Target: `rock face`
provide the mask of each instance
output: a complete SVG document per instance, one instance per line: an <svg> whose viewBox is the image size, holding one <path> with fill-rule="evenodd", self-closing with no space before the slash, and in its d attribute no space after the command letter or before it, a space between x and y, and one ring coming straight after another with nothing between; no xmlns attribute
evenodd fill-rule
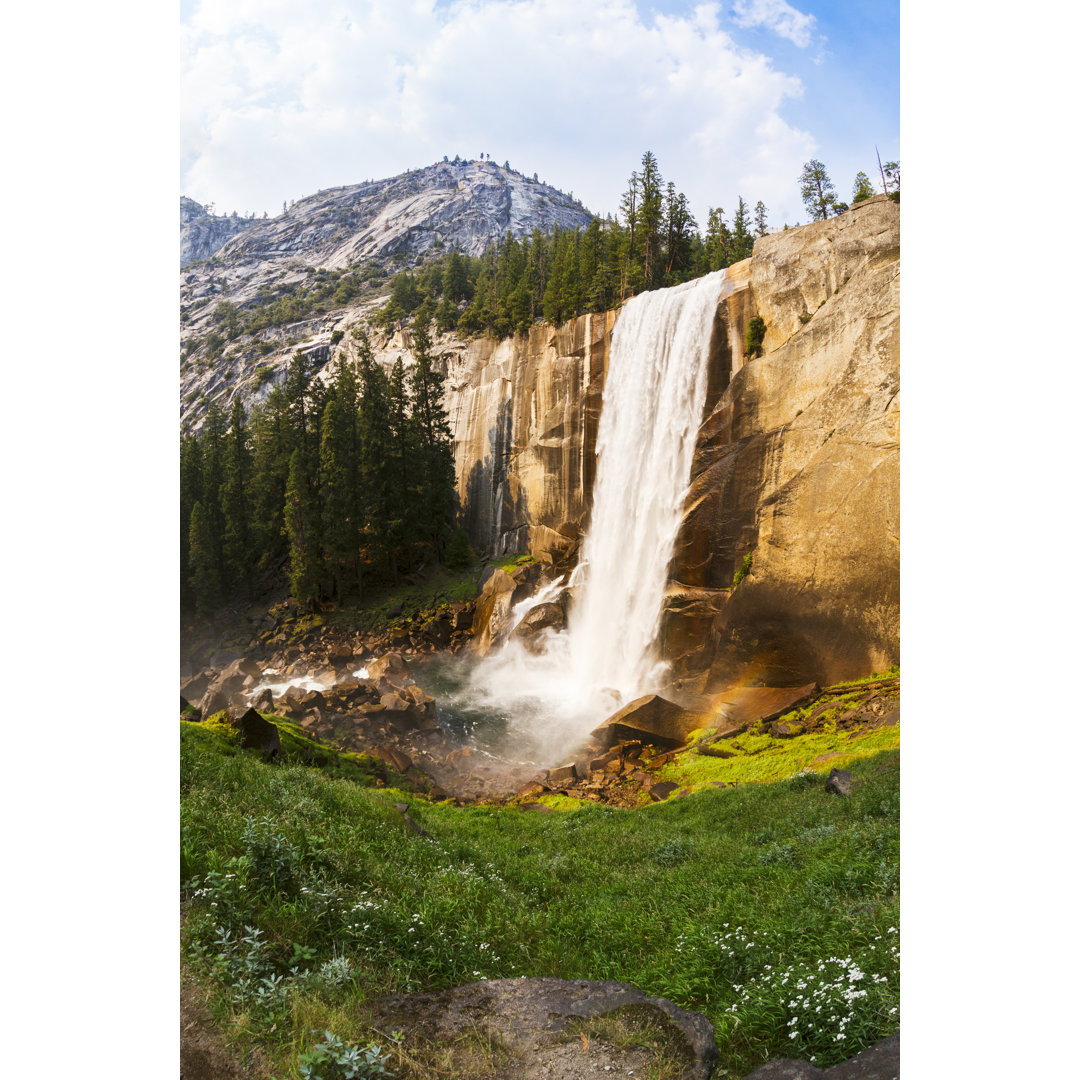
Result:
<svg viewBox="0 0 1080 1080"><path fill-rule="evenodd" d="M455 461L462 522L476 550L493 555L546 552L558 556L570 550L582 534L589 507L595 466L595 442L615 312L577 317L559 328L537 324L527 333L499 342L484 340L471 342L447 363L446 404L454 436Z"/></svg>
<svg viewBox="0 0 1080 1080"><path fill-rule="evenodd" d="M519 239L538 229L542 232L588 225L593 215L568 194L489 161L442 162L391 178L326 190L300 200L274 218L251 220L208 216L200 205L186 198L181 201L181 371L182 425L197 430L211 400L227 411L237 396L248 406L260 403L283 376L290 356L301 350L322 370L341 352L349 356L349 344L340 337L387 299L377 293L390 275L455 248L476 257L509 232ZM223 354L210 361L205 345L208 334L222 331L213 314L222 301L242 309L262 295L284 296L312 285L320 271L365 270L358 297L342 298L340 310L225 342ZM213 254L215 265L187 265Z"/></svg>
<svg viewBox="0 0 1080 1080"><path fill-rule="evenodd" d="M242 218L235 215L212 216L205 207L191 199L181 196L180 201L180 264L182 268L194 262L211 258L231 237L256 224L254 218Z"/></svg>
<svg viewBox="0 0 1080 1080"><path fill-rule="evenodd" d="M664 631L668 655L675 661L676 684L688 692L752 681L784 686L814 680L824 683L885 669L899 658L899 207L881 195L835 218L759 239L736 292L721 305L720 318L727 330L712 360L709 393L672 573L674 580ZM763 356L749 361L738 352L747 321L756 313L766 324ZM731 587L739 569L747 570L737 587Z"/></svg>

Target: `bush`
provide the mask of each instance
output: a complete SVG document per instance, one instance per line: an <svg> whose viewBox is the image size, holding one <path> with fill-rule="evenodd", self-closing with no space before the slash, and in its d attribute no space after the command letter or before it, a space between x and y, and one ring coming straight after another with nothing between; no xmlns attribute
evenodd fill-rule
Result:
<svg viewBox="0 0 1080 1080"><path fill-rule="evenodd" d="M339 1038L328 1031L324 1031L324 1041L300 1055L299 1075L306 1080L374 1080L394 1076L386 1067L389 1055L374 1043L362 1048Z"/></svg>
<svg viewBox="0 0 1080 1080"><path fill-rule="evenodd" d="M733 579L732 588L736 588L752 569L753 551L747 551L742 560L740 566L736 569Z"/></svg>
<svg viewBox="0 0 1080 1080"><path fill-rule="evenodd" d="M745 354L749 359L761 355L763 342L766 330L766 326L763 319L759 316L755 316L749 321L745 337Z"/></svg>

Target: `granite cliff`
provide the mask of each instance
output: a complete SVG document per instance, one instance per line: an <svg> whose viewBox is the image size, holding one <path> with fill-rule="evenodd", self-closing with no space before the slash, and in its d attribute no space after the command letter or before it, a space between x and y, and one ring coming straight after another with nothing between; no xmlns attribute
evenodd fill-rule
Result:
<svg viewBox="0 0 1080 1080"><path fill-rule="evenodd" d="M882 195L838 217L759 239L752 258L728 269L735 288L718 306L709 357L709 390L671 577L663 632L665 651L673 665L672 695L688 700L739 681L783 685L857 677L899 661L899 207ZM447 350L449 408L454 429L463 520L477 549L492 554L532 551L569 554L587 523L593 473L595 438L614 313L577 318L559 328L543 326L500 344L476 340ZM746 356L746 329L755 315L767 326L760 357Z"/></svg>

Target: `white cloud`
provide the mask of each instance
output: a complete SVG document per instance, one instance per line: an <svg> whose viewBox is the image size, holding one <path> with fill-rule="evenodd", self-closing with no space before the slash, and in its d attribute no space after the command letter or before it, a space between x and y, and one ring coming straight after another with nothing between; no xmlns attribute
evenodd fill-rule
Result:
<svg viewBox="0 0 1080 1080"><path fill-rule="evenodd" d="M746 28L761 26L769 30L803 48L810 44L812 31L816 21L814 16L801 13L783 0L735 0L734 7L736 25Z"/></svg>
<svg viewBox="0 0 1080 1080"><path fill-rule="evenodd" d="M720 26L720 5L704 3L685 16L642 16L632 0L461 0L448 6L428 0L315 0L303 5L277 0L202 0L183 30L182 191L225 210L276 212L281 203L325 187L383 177L457 154L474 159L482 152L571 191L597 212L615 211L626 179L647 148L657 155L663 174L687 194L702 225L709 205L732 205L737 195L798 215L796 176L815 148L813 138L783 121L782 106L803 91L799 79L775 70L768 56L740 47Z"/></svg>

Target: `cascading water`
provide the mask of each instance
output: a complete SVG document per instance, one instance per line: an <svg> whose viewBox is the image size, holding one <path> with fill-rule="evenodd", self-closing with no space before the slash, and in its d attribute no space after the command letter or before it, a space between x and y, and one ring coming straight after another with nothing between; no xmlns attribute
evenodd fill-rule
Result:
<svg viewBox="0 0 1080 1080"><path fill-rule="evenodd" d="M669 565L677 535L707 384L707 358L716 306L730 288L723 270L680 286L641 294L626 303L614 328L597 442L598 461L591 522L578 566L571 578L574 600L565 632L544 631L538 654L513 640L474 667L465 685L448 697L503 717L518 753L548 759L567 753L612 712L642 694L657 690L665 672L656 647ZM516 621L542 599L535 597L514 609ZM543 599L551 599L559 587L548 586Z"/></svg>

